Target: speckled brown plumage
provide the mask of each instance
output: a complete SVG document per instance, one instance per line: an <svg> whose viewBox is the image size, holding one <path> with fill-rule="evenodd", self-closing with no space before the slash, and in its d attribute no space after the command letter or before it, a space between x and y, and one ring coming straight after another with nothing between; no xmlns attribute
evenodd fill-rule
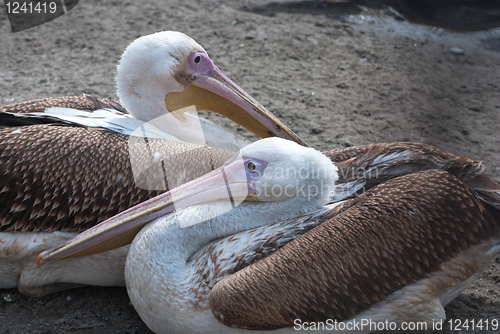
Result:
<svg viewBox="0 0 500 334"><path fill-rule="evenodd" d="M262 260L217 283L210 294L210 306L216 318L229 326L253 329L270 329L293 326L295 318L304 322L323 321L330 319L345 320L385 299L388 295L440 269L441 264L469 247L499 234L500 216L498 211L481 203L473 192L454 176L442 170L428 170L398 177L373 188L357 198L350 201L319 226Z"/></svg>
<svg viewBox="0 0 500 334"><path fill-rule="evenodd" d="M448 171L477 192L480 199L500 210L500 185L483 174L484 168L481 162L472 160L462 156L452 154L426 144L405 142L398 142L394 143L382 143L330 150L323 153L336 163L339 170L339 176L338 185L349 184L346 188L351 189L359 185L360 189L357 193L358 195L390 179L419 171L433 169L439 169Z"/></svg>
<svg viewBox="0 0 500 334"><path fill-rule="evenodd" d="M135 137L137 142L129 141L130 137L105 130L81 127L51 125L50 124L0 128L0 231L82 231L128 208L162 192L168 188L193 179L221 165L235 153L204 146L149 138L146 143L142 138ZM142 168L134 179L130 157L134 157L136 165ZM164 173L180 177L166 180ZM153 154L158 154L156 161Z"/></svg>
<svg viewBox="0 0 500 334"><path fill-rule="evenodd" d="M127 111L121 106L119 102L109 99L103 99L94 97L90 95L85 94L82 96L75 96L53 97L20 102L7 105L0 107L0 112L17 113L42 112L46 109L51 107L70 108L81 110L92 111L104 108L109 108L118 110L125 113Z"/></svg>
<svg viewBox="0 0 500 334"><path fill-rule="evenodd" d="M83 230L129 207L160 193L151 186L162 182L148 173L134 180L129 163L125 162L129 157L126 137L105 130L91 129L75 126L43 126L36 123L60 124L64 122L46 118L21 118L5 113L0 113L0 198L0 231L52 231L60 228L64 230ZM482 199L500 209L500 197L498 185L482 174L483 167L480 163L460 156L453 155L425 144L411 143L393 143L360 146L333 150L324 153L338 164L340 177L338 184L349 183L345 188L352 189L357 184L363 184L358 194L394 177L424 169L437 168L448 170L480 193ZM2 107L1 111L13 113L41 112L50 107L65 107L91 111L101 108L110 108L126 112L117 101L85 96L54 97L11 104ZM376 157L406 151L413 153L411 161L390 160L382 166L372 164ZM65 166L78 169L79 175L60 185ZM77 139L89 135L99 145L114 145L108 157L104 147L90 147L88 142ZM115 183L109 178L110 172L102 168L118 168L122 177ZM220 151L221 156L215 156L214 168L232 153ZM88 157L96 151L99 159L78 160L77 151ZM152 174L161 175L163 171L155 170ZM15 133L17 129L25 134ZM70 145L63 148L63 143ZM48 145L55 145L54 150ZM71 153L66 152L69 146ZM105 188L105 193L99 192ZM375 167L376 173L371 172Z"/></svg>
<svg viewBox="0 0 500 334"><path fill-rule="evenodd" d="M338 183L344 183L356 180L363 180L367 181L366 190L391 178L418 171L432 169L439 169L446 170L464 182L468 181L484 171L484 167L481 163L462 156L452 154L431 146L420 143L397 142L366 145L332 150L324 152L338 167L340 171ZM379 159L385 155L386 159Z"/></svg>

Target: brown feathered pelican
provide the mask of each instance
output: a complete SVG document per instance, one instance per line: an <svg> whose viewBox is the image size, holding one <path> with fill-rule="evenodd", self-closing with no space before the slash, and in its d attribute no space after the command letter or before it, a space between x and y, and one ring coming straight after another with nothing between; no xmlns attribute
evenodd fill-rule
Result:
<svg viewBox="0 0 500 334"><path fill-rule="evenodd" d="M18 103L2 107L0 118L0 288L19 288L24 294L40 296L67 287L51 283L67 283L109 285L124 285L123 271L126 249L91 260L71 262L38 271L32 264L35 257L41 250L53 247L111 216L164 191L200 176L220 165L235 153L224 149L236 149L247 144L228 132L186 111L206 109L222 114L261 137L278 136L302 143L291 131L218 69L201 46L182 33L169 31L138 38L126 49L117 68L116 82L120 101L130 114L126 114L119 103L87 96L51 98Z"/></svg>
<svg viewBox="0 0 500 334"><path fill-rule="evenodd" d="M95 244L100 251L107 248L107 242L117 246L122 238L128 242L141 226L152 219L134 238L127 257L125 276L128 293L135 308L145 323L156 333L289 333L302 331L367 333L376 330L393 330L409 322L425 323L432 330L432 324L446 317L444 307L471 283L500 250L500 211L494 197L500 195L500 186L492 181L487 188L485 178L479 177L483 193L490 193L493 206L479 199L478 195L448 171L432 169L396 177L372 188L356 198L329 205L338 192L339 168L331 159L316 151L279 138L267 138L243 148L240 154L224 167L128 210L83 233L65 247L43 253L37 258L42 267L50 260L89 253ZM387 166L394 160L409 158L411 151L375 156L367 166ZM476 173L469 168L459 168L462 175ZM355 156L357 151L369 151L370 147L356 149L347 154ZM448 161L450 170L456 170L456 161ZM79 247L85 243L83 254Z"/></svg>

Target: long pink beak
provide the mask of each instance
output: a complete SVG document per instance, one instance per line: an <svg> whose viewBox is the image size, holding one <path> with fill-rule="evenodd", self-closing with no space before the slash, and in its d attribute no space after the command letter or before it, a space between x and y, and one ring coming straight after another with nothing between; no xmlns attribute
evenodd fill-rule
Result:
<svg viewBox="0 0 500 334"><path fill-rule="evenodd" d="M203 75L194 82L194 84L204 88L231 101L246 111L254 119L261 124L264 128L268 129L267 136L260 135L263 137L275 136L294 141L303 146L307 146L296 134L283 123L256 100L237 85L230 79L218 68L214 65L213 69L207 75ZM252 132L252 127L248 129Z"/></svg>
<svg viewBox="0 0 500 334"><path fill-rule="evenodd" d="M226 76L226 75L214 65L205 73L199 74L196 79L181 92L172 92L167 95L165 99L167 109L172 112L188 107L195 106L197 110L210 110L224 116L233 121L262 138L277 136L286 139L291 140L303 146L307 146L296 134L258 102Z"/></svg>

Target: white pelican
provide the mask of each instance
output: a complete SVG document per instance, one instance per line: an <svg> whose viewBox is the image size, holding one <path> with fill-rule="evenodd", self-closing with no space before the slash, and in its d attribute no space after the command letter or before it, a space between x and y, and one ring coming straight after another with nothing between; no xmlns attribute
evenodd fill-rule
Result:
<svg viewBox="0 0 500 334"><path fill-rule="evenodd" d="M431 169L397 177L375 187L355 199L328 205L336 191L339 170L331 160L318 152L278 138L262 139L242 149L240 156L224 167L128 210L80 235L66 246L43 253L37 258L42 267L50 260L88 254L95 244L99 250L107 248L106 241L119 246L121 237L127 241L148 221L155 219L135 235L127 257L125 275L128 293L135 308L148 327L157 333L291 333L297 330L309 331L313 326L321 332L348 332L365 333L377 330L398 328L405 322L423 322L429 326L446 317L444 307L471 283L500 250L500 210L479 200L477 195L455 176L444 170ZM500 195L500 186L493 182L489 189ZM385 159L397 159L394 154Z"/></svg>
<svg viewBox="0 0 500 334"><path fill-rule="evenodd" d="M71 262L41 271L32 266L33 260L41 250L53 247L113 215L162 192L206 173L221 165L235 153L219 148L237 148L246 144L217 126L184 112L191 106L197 110L206 109L222 114L261 137L279 136L302 143L298 137L256 101L224 75L213 63L201 46L183 33L168 31L141 37L127 47L117 68L116 82L120 101L132 116L124 114L120 105L114 101L98 99L89 96L52 98L18 103L2 107L0 115L0 242L0 288L18 288L25 294L39 296L67 287L56 283L111 285L124 285L123 272L126 249L90 260ZM82 269L87 275L74 275L74 268ZM145 141L142 131L151 137ZM207 143L212 147L201 145Z"/></svg>
<svg viewBox="0 0 500 334"><path fill-rule="evenodd" d="M120 114L121 106L113 101L93 98L88 96L53 98L24 102L3 107L0 119L0 262L0 288L18 288L25 294L39 296L71 286L65 283L92 285L124 285L123 270L127 248L85 259L48 264L40 271L31 260L41 251L59 244L103 220L172 187L193 179L220 165L234 153L224 150L160 139L179 128L191 127L187 134L196 133L195 118L187 114L169 117L169 112L192 105L199 109L208 109L220 112L261 136L276 134L300 141L294 134L227 78L215 67L199 45L181 33L163 32L138 39L127 48L118 69L117 84L121 101L135 117L147 121L164 112L168 122L154 123L164 131L153 132L158 138L149 139L146 148L143 140L137 140L141 145L131 146L130 133L142 121ZM478 163L420 144L401 143L372 145L325 152L337 165L340 171L338 201L400 174L431 168L447 169L477 191L483 200L495 203L494 193L482 184L492 184L482 178L482 166ZM205 140L216 146L225 141L217 137L216 127L201 120ZM195 79L183 91L167 93L179 86L179 78ZM138 178L133 172L132 156L138 158L135 164L147 167ZM195 54L200 55L200 63L209 74L201 74L190 68L197 62ZM187 132L182 131L177 135L182 139L198 141L199 136L181 138ZM165 182L165 169L175 176ZM140 109L140 101L149 103L151 108ZM167 89L161 95L155 85ZM144 65L133 67L134 60ZM162 152L159 159L155 160L156 152ZM141 110L154 111L141 115ZM180 65L172 69L169 64ZM184 116L188 123L180 122ZM91 127L102 126L108 130ZM95 111L90 114L81 110ZM139 79L149 77L151 81Z"/></svg>

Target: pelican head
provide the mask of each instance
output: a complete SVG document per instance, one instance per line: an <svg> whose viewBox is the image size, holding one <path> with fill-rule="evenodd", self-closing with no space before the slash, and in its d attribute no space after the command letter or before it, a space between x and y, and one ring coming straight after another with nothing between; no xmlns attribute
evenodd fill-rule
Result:
<svg viewBox="0 0 500 334"><path fill-rule="evenodd" d="M270 138L258 141L242 149L239 156L247 171L247 179L251 181L251 174L259 176L252 184L248 183L249 195L246 200L256 200L262 202L276 202L293 201L290 210L300 213L326 205L330 200L338 175L337 167L323 154L313 149L300 146L292 142L278 138Z"/></svg>
<svg viewBox="0 0 500 334"><path fill-rule="evenodd" d="M107 251L131 243L135 236L146 223L177 210L198 205L205 205L206 211L190 221L185 221L184 226L200 223L221 215L231 210L243 226L232 226L234 234L239 229L245 230L321 208L331 200L338 176L337 168L330 159L317 151L280 138L266 138L253 143L242 149L240 153L223 166L199 178L140 204L123 212L80 234L69 242L55 249L41 253L36 260L39 264L52 260L84 256Z"/></svg>
<svg viewBox="0 0 500 334"><path fill-rule="evenodd" d="M117 94L121 102L133 117L147 122L165 115L173 115L180 123L187 123L183 115L185 111L194 106L196 110L210 110L226 117L237 123L262 138L276 136L295 141L300 144L305 145L295 134L254 99L234 83L215 66L203 48L191 38L179 32L171 31L164 31L138 38L128 46L122 56L117 69L116 83L117 87Z"/></svg>

